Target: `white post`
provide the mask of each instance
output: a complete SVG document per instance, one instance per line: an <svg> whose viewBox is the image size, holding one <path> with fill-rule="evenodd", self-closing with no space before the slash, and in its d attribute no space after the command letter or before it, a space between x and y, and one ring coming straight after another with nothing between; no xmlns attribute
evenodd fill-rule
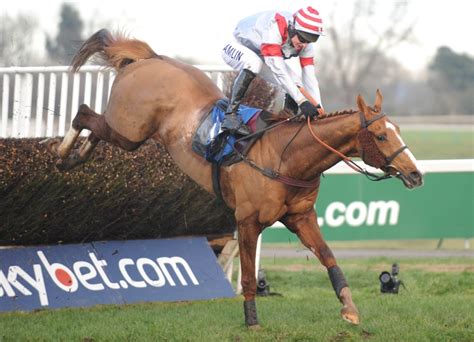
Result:
<svg viewBox="0 0 474 342"><path fill-rule="evenodd" d="M7 137L8 121L9 123L8 116L9 88L10 84L9 79L9 75L4 73L3 77L3 81L2 102L2 113L1 132L1 136L3 137Z"/></svg>
<svg viewBox="0 0 474 342"><path fill-rule="evenodd" d="M109 82L108 86L107 101L107 103L110 97L111 89L115 80L116 75L115 72L111 71L109 73Z"/></svg>
<svg viewBox="0 0 474 342"><path fill-rule="evenodd" d="M12 119L12 129L11 136L15 138L19 138L20 126L20 105L21 91L21 87L22 79L21 74L16 74L15 76L14 87L13 108Z"/></svg>
<svg viewBox="0 0 474 342"><path fill-rule="evenodd" d="M45 78L44 73L39 73L38 76L37 100L36 109L36 122L35 137L42 137L44 136L43 129L43 117L44 107L43 109L44 100Z"/></svg>
<svg viewBox="0 0 474 342"><path fill-rule="evenodd" d="M102 102L103 92L104 80L104 76L103 74L100 70L97 75L96 92L95 102L95 106L94 108L96 113L101 114L102 112Z"/></svg>
<svg viewBox="0 0 474 342"><path fill-rule="evenodd" d="M48 109L47 120L47 125L46 136L49 137L53 137L54 124L55 116L55 107L56 85L56 74L52 73L50 74L49 91L49 95L48 104L47 111Z"/></svg>
<svg viewBox="0 0 474 342"><path fill-rule="evenodd" d="M22 75L21 93L20 100L20 137L26 137L30 136L30 127L32 103L33 78L31 73L27 73Z"/></svg>
<svg viewBox="0 0 474 342"><path fill-rule="evenodd" d="M68 77L69 77L68 73L64 72L62 73L61 74L61 91L60 96L59 119L59 124L58 135L60 136L65 136L66 126L67 101L68 91Z"/></svg>
<svg viewBox="0 0 474 342"><path fill-rule="evenodd" d="M71 116L69 125L68 129L70 127L75 116L78 110L79 105L79 101L80 81L80 74L74 72L73 77L73 85L71 103Z"/></svg>
<svg viewBox="0 0 474 342"><path fill-rule="evenodd" d="M84 103L90 107L91 107L91 97L92 79L90 71L85 73L84 88Z"/></svg>
<svg viewBox="0 0 474 342"><path fill-rule="evenodd" d="M87 106L92 107L91 104L91 100L92 80L92 76L90 72L86 72L85 74L84 85L84 104L89 105ZM88 130L82 130L80 135L83 136L87 136L90 134Z"/></svg>

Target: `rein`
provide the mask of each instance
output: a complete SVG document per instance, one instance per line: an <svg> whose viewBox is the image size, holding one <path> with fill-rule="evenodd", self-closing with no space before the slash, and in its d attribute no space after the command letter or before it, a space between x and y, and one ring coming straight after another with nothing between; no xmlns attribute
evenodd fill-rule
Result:
<svg viewBox="0 0 474 342"><path fill-rule="evenodd" d="M355 171L366 176L370 180L375 181L379 181L385 179L391 178L392 176L386 173L382 176L379 176L368 171L353 161L353 160L324 142L315 134L310 123L310 118L308 118L308 127L310 132L314 139L324 147L335 154L342 158L343 162Z"/></svg>
<svg viewBox="0 0 474 342"><path fill-rule="evenodd" d="M364 147L370 146L371 148L375 147L376 155L373 157L375 161L373 166L378 168L385 167L389 167L392 161L402 152L409 147L405 145L400 148L388 157L384 157L376 146L372 136L368 130L368 126L374 122L386 116L382 113L367 121L363 113L359 111L362 128L358 135L358 139L361 141L362 147L362 152L361 159L365 162L366 160L363 155ZM355 171L366 176L370 181L378 181L395 177L398 175L392 175L384 171L384 175L380 176L370 172L360 166L351 159L327 144L318 137L313 130L310 121L309 117L307 123L311 134L317 142L330 151L341 157L346 164ZM361 136L365 136L364 140L362 140ZM368 163L369 165L374 163Z"/></svg>
<svg viewBox="0 0 474 342"><path fill-rule="evenodd" d="M297 179L282 175L279 172L269 168L265 168L258 165L251 159L245 156L237 149L233 145L233 148L236 153L242 160L244 162L248 165L262 174L267 177L280 182L287 185L295 187L306 188L317 188L320 183L320 176L318 175L314 180L308 181Z"/></svg>
<svg viewBox="0 0 474 342"><path fill-rule="evenodd" d="M386 116L383 112L377 115L370 120L365 119L364 112L360 111L359 116L361 124L361 130L357 136L358 140L360 141L362 146L361 159L368 164L377 168L385 167L388 168L393 160L403 151L408 148L406 145L403 146L396 151L389 157L384 157L376 145L371 134L368 130L368 127L374 122ZM364 175L371 181L378 181L394 177L398 177L398 175L392 175L385 171L383 176L379 176L368 171L357 164L351 159L322 141L314 132L310 123L310 119L308 116L307 124L310 132L317 142L327 149L341 157L344 162L355 171ZM373 151L373 163L367 162L363 155L364 151L364 147L369 148ZM317 106L317 101L302 87L298 87L302 93L313 105Z"/></svg>

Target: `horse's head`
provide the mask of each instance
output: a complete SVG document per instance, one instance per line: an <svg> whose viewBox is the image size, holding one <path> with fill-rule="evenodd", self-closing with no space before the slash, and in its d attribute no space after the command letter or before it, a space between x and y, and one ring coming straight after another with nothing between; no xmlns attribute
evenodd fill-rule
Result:
<svg viewBox="0 0 474 342"><path fill-rule="evenodd" d="M403 141L400 135L400 130L398 126L391 122L381 109L383 98L381 92L377 89L375 103L373 107L367 106L361 95L357 96L357 103L360 113L361 124L362 128L357 137L357 143L358 151L360 156L366 164L380 169L386 173L401 179L407 188L414 188L423 184L423 177L416 164L416 160Z"/></svg>

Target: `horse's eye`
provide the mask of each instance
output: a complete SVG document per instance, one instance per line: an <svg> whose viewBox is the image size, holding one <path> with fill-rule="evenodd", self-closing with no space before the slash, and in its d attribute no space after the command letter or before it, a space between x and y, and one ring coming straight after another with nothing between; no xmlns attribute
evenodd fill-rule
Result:
<svg viewBox="0 0 474 342"><path fill-rule="evenodd" d="M387 139L388 138L384 135L380 135L376 136L377 140L382 141L386 141Z"/></svg>

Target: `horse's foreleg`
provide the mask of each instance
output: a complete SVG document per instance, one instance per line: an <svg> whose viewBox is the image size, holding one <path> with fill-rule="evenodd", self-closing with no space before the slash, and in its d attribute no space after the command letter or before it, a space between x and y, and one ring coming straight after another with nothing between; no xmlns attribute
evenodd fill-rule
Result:
<svg viewBox="0 0 474 342"><path fill-rule="evenodd" d="M342 317L349 322L355 324L359 324L360 320L358 311L352 299L352 295L342 271L337 264L336 260L332 252L322 237L314 209L303 214L287 215L282 221L290 230L296 233L303 244L315 254L320 261L322 265L326 267L333 287L339 299L343 305L341 312Z"/></svg>
<svg viewBox="0 0 474 342"><path fill-rule="evenodd" d="M240 260L242 271L242 277L241 282L244 298L244 306L245 322L248 327L254 329L258 329L259 325L257 315L255 299L256 293L255 259L258 236L262 229L254 220L243 220L238 223L238 236L240 256Z"/></svg>

